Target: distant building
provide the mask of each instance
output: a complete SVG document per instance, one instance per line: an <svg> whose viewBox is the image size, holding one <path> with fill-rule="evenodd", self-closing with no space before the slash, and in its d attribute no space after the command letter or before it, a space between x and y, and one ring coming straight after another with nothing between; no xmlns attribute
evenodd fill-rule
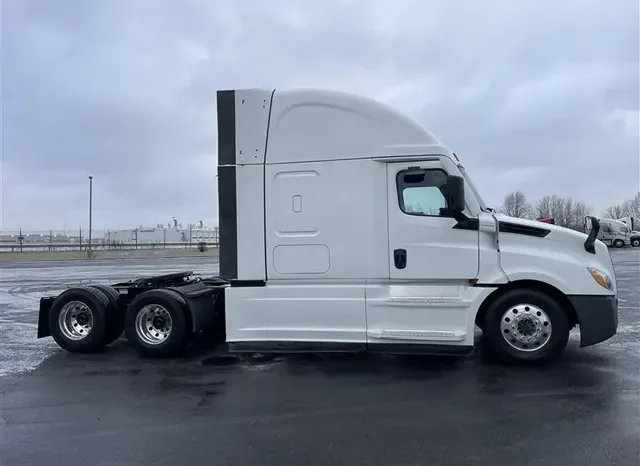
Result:
<svg viewBox="0 0 640 466"><path fill-rule="evenodd" d="M156 227L141 227L136 229L119 230L109 231L104 234L104 239L107 244L129 244L133 243L142 244L158 244L158 245L170 243L195 243L203 241L209 243L213 243L217 242L218 236L218 228L211 229L197 228L188 229Z"/></svg>
<svg viewBox="0 0 640 466"><path fill-rule="evenodd" d="M117 230L92 230L92 245L123 245L144 244L149 245L154 244L160 246L164 244L196 244L203 241L209 244L218 244L218 227L209 228L196 224L191 224L189 228L158 225L154 227L140 227L135 229ZM0 231L0 247L13 249L22 247L33 250L55 246L69 247L86 246L88 242L88 230L84 229L75 231L23 231L21 236L19 231Z"/></svg>

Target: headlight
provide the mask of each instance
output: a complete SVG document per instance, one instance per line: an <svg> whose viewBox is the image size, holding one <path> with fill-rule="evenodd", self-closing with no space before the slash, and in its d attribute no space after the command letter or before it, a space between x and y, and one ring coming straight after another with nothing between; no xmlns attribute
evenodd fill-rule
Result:
<svg viewBox="0 0 640 466"><path fill-rule="evenodd" d="M608 290L612 290L612 282L607 274L595 268L591 267L586 267L592 277L599 285Z"/></svg>

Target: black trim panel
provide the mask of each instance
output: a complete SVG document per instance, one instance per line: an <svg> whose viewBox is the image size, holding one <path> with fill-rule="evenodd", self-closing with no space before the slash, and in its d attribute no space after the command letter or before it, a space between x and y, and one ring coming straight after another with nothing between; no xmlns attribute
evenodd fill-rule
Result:
<svg viewBox="0 0 640 466"><path fill-rule="evenodd" d="M453 227L453 229L460 229L474 231L479 231L479 220L476 218L472 218L464 217L464 219L458 221Z"/></svg>
<svg viewBox="0 0 640 466"><path fill-rule="evenodd" d="M509 222L499 221L499 231L503 233L507 233L523 235L535 237L544 237L548 235L551 230L544 228L526 225L522 225ZM465 218L464 220L460 221L453 226L453 229L461 229L475 231L479 230L479 220L476 218Z"/></svg>
<svg viewBox="0 0 640 466"><path fill-rule="evenodd" d="M473 346L427 344L385 343L375 343L369 344L359 343L290 341L248 341L244 342L228 342L229 352L289 353L341 353L368 352L382 354L411 355L445 355L460 356L468 354L473 350Z"/></svg>
<svg viewBox="0 0 640 466"><path fill-rule="evenodd" d="M238 275L237 234L236 175L236 167L232 165L218 167L218 205L219 227L219 267L220 277L227 280L235 279Z"/></svg>
<svg viewBox="0 0 640 466"><path fill-rule="evenodd" d="M618 321L618 300L612 295L568 295L567 297L573 306L576 312L580 329L581 347L590 346L609 339L617 333Z"/></svg>
<svg viewBox="0 0 640 466"><path fill-rule="evenodd" d="M509 222L505 222L499 221L499 231L503 233L509 233L529 236L538 237L544 237L551 233L549 229L538 227L513 223Z"/></svg>
<svg viewBox="0 0 640 466"><path fill-rule="evenodd" d="M225 165L236 165L236 136L235 91L231 90L217 91L217 118L218 140L218 166Z"/></svg>
<svg viewBox="0 0 640 466"><path fill-rule="evenodd" d="M236 162L235 91L231 90L217 91L218 147L218 205L219 227L219 251L220 277L224 279L233 279L238 277L237 233Z"/></svg>
<svg viewBox="0 0 640 466"><path fill-rule="evenodd" d="M229 281L229 285L232 287L262 287L266 286L266 282L263 280L239 280L235 279Z"/></svg>
<svg viewBox="0 0 640 466"><path fill-rule="evenodd" d="M445 355L460 356L468 354L475 348L472 346L466 346L439 344L424 344L418 343L414 344L400 343L368 343L367 350L372 353L406 355Z"/></svg>
<svg viewBox="0 0 640 466"><path fill-rule="evenodd" d="M347 352L364 352L366 349L366 343L317 342L301 341L244 341L242 342L230 342L227 344L230 352L249 352L272 353L324 353Z"/></svg>

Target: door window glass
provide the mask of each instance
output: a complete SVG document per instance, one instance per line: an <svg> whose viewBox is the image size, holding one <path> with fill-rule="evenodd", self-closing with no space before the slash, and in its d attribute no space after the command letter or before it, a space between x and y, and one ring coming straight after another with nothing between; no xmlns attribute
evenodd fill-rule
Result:
<svg viewBox="0 0 640 466"><path fill-rule="evenodd" d="M441 209L447 208L446 199L442 191L447 179L447 174L442 170L428 170L412 168L398 172L396 179L400 209L405 213L410 215L433 216L441 216Z"/></svg>

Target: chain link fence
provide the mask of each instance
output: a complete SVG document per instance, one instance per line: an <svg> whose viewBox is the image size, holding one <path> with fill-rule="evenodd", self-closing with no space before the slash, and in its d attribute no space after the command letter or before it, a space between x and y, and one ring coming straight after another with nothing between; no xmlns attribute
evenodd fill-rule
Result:
<svg viewBox="0 0 640 466"><path fill-rule="evenodd" d="M0 232L0 252L10 252L14 253L44 251L68 251L154 249L177 248L198 248L202 250L218 246L218 228L138 228L127 230L100 230L92 231L90 236L88 231L79 228L77 232L54 230L8 231Z"/></svg>

